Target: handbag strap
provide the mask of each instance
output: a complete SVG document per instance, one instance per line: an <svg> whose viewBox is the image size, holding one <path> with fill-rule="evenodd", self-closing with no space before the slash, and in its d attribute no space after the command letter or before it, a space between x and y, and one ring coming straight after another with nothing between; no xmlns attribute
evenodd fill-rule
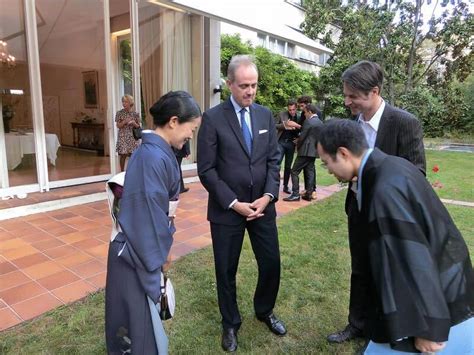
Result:
<svg viewBox="0 0 474 355"><path fill-rule="evenodd" d="M165 296L166 294L166 283L168 278L167 277L163 269L163 265L161 268L161 274L163 277L161 278L160 285L160 289L161 295Z"/></svg>

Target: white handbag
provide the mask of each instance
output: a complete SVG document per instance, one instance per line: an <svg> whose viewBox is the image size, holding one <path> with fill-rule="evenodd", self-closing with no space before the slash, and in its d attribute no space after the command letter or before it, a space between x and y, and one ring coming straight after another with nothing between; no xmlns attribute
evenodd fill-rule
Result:
<svg viewBox="0 0 474 355"><path fill-rule="evenodd" d="M160 297L157 305L159 309L159 315L162 320L166 320L171 318L174 316L175 308L175 295L173 286L170 279L165 276L163 272L161 272L161 280Z"/></svg>

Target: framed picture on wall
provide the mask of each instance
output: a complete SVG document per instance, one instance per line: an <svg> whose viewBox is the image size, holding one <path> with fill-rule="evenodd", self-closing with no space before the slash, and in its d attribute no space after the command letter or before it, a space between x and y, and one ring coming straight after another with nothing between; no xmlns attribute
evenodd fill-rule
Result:
<svg viewBox="0 0 474 355"><path fill-rule="evenodd" d="M99 108L99 98L98 75L98 71L87 71L82 73L83 78L84 94L85 103L84 106L86 108Z"/></svg>

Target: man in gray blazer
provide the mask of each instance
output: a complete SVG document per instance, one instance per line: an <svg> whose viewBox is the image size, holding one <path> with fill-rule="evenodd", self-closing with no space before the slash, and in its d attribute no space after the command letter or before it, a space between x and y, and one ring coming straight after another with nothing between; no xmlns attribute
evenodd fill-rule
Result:
<svg viewBox="0 0 474 355"><path fill-rule="evenodd" d="M345 105L350 108L351 112L361 126L363 130L370 148L376 147L387 154L401 157L411 162L425 174L426 168L426 163L423 142L423 134L421 125L417 118L405 111L392 106L385 102L381 96L383 84L383 72L380 66L376 63L368 61L360 61L347 69L342 76ZM352 268L348 324L343 330L330 334L327 338L329 342L339 343L359 337L363 337L366 324L368 306L366 303L369 298L370 268L366 241L367 233L367 226L361 222L361 218L357 206L357 182L352 182L349 187L345 206L348 217L349 241Z"/></svg>
<svg viewBox="0 0 474 355"><path fill-rule="evenodd" d="M312 104L306 106L305 116L306 114L306 120L304 121L300 136L298 137L297 144L297 157L291 170L292 187L292 191L291 195L283 199L285 201L300 201L299 184L299 175L303 169L307 177L307 181L308 185L306 191L302 197L304 200L311 201L313 192L315 187L314 185L316 180L315 171L315 160L318 156L316 147L319 137L319 133L323 126L323 125L316 113L317 107Z"/></svg>

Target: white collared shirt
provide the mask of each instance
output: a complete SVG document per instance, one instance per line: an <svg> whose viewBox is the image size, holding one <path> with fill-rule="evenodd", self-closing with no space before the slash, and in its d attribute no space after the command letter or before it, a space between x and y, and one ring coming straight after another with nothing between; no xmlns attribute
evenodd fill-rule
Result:
<svg viewBox="0 0 474 355"><path fill-rule="evenodd" d="M377 111L369 121L365 121L362 112L359 116L358 121L360 123L365 135L367 141L370 148L374 148L376 140L378 130L380 123L381 117L383 113L385 106L385 102L382 98L382 102Z"/></svg>
<svg viewBox="0 0 474 355"><path fill-rule="evenodd" d="M243 107L240 106L235 100L232 95L231 95L230 99L235 111L237 118L238 118L239 126L241 126L240 116L240 112ZM246 123L249 128L251 137L253 137L251 121L250 117L249 108L247 107L245 107L245 119Z"/></svg>

